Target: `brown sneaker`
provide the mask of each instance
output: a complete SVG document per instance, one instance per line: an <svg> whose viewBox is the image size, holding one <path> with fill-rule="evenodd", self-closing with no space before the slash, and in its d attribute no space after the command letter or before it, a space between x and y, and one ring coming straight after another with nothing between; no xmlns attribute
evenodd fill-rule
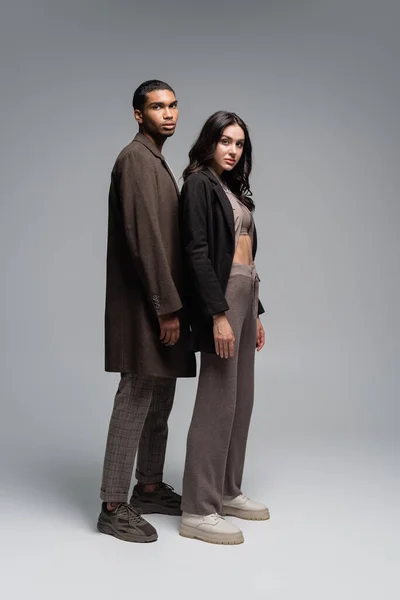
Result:
<svg viewBox="0 0 400 600"><path fill-rule="evenodd" d="M156 530L151 524L141 517L140 513L129 504L125 503L120 504L115 510L111 511L107 510L107 504L103 501L101 512L98 519L97 528L101 533L104 533L125 541L143 543L156 541L158 537Z"/></svg>
<svg viewBox="0 0 400 600"><path fill-rule="evenodd" d="M181 503L181 496L175 492L171 486L165 483L161 483L155 492L143 492L137 485L134 487L130 502L131 506L136 510L140 510L144 514L158 513L160 514L180 516L182 512L180 507Z"/></svg>

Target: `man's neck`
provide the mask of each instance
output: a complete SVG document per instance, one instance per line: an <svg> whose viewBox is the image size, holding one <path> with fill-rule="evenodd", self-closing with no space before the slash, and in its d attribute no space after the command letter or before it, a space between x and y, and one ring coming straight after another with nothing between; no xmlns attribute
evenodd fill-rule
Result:
<svg viewBox="0 0 400 600"><path fill-rule="evenodd" d="M164 144L166 140L166 138L162 137L161 136L156 138L152 136L144 130L139 130L142 134L146 136L156 147L161 153Z"/></svg>

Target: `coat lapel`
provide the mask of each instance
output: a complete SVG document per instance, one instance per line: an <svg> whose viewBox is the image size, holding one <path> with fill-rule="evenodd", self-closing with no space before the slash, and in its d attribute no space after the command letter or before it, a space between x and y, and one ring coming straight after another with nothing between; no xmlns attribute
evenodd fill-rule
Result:
<svg viewBox="0 0 400 600"><path fill-rule="evenodd" d="M166 160L162 154L151 141L147 136L141 133L139 133L135 136L134 141L141 143L153 153L153 155L160 159L171 178L177 191L178 197L180 193L178 185L174 175Z"/></svg>
<svg viewBox="0 0 400 600"><path fill-rule="evenodd" d="M175 186L178 196L180 195L180 192L177 181L174 174L171 169L169 165L164 157L162 157L162 161L164 166L169 174Z"/></svg>

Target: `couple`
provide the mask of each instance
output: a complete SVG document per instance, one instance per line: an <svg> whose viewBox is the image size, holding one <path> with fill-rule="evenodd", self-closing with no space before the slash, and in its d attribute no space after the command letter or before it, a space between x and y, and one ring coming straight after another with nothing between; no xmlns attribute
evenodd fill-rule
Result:
<svg viewBox="0 0 400 600"><path fill-rule="evenodd" d="M180 535L218 544L238 544L244 542L241 530L221 515L257 520L269 519L268 508L242 495L241 486L247 438L253 403L255 350L264 346L264 332L259 316L264 310L258 298L258 277L254 263L257 241L249 183L252 160L251 143L246 125L236 114L219 111L207 120L189 154L190 163L183 173L184 185L180 194L173 174L162 153L163 143L174 133L178 116L178 103L173 89L164 82L150 79L138 87L133 96L134 116L139 125L139 134L119 155L112 171L109 204L105 325L106 370L121 373L108 433L101 490L102 507L97 526L100 531L126 541L149 542L157 540L157 531L140 515L152 513L181 515ZM194 377L196 373L195 351L201 351L201 364L194 412L188 436L182 499L163 479L169 415L172 407L177 377ZM128 503L132 472L137 453L136 486Z"/></svg>

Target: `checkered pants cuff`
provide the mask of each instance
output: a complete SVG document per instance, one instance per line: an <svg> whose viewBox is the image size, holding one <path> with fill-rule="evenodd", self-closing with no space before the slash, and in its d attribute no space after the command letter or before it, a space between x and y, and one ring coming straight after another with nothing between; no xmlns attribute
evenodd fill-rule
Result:
<svg viewBox="0 0 400 600"><path fill-rule="evenodd" d="M100 493L100 498L105 502L111 503L115 503L119 502L126 503L128 502L128 499L129 493L114 493L111 491L106 491L102 489Z"/></svg>
<svg viewBox="0 0 400 600"><path fill-rule="evenodd" d="M161 473L149 476L146 476L142 474L138 471L136 469L135 475L138 482L142 484L153 484L158 483L163 481L163 474L161 471Z"/></svg>

